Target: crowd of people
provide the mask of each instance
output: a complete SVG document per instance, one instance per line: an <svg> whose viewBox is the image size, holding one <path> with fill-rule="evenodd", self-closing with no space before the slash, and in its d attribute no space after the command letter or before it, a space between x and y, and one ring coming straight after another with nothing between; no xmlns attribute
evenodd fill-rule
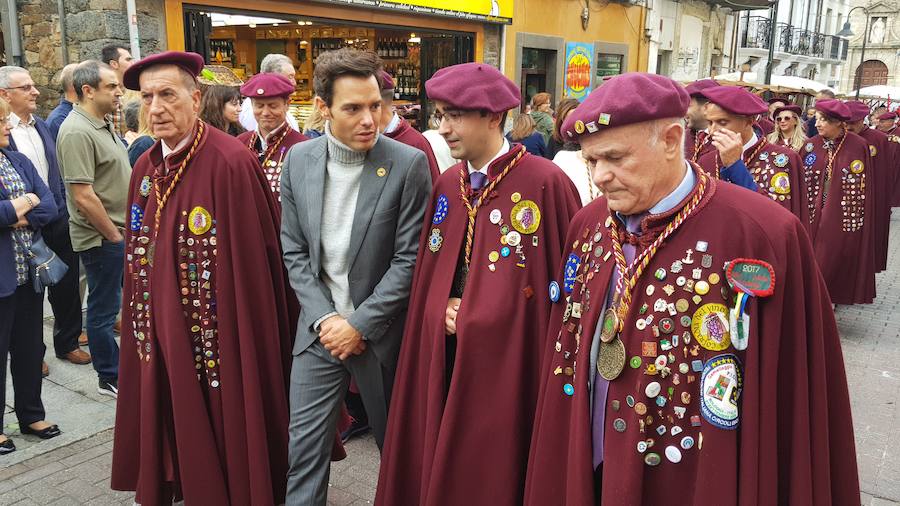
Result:
<svg viewBox="0 0 900 506"><path fill-rule="evenodd" d="M424 85L435 112L423 134L393 110L394 81L374 53L345 48L320 54L314 69L314 110L301 129L289 109L295 76L290 57L270 53L257 74L238 87L203 80L201 56L172 50L133 61L126 47L112 45L94 59L66 66L59 76L62 99L45 121L36 116L38 91L27 68L0 67L0 375L5 383L8 353L20 432L46 439L60 435L41 402L44 294L30 257L42 240L68 269L49 289L56 357L96 369L99 393L118 398L111 488L135 492L137 504L325 505L331 461L346 457L345 440L371 430L382 455L376 505L514 504L655 504L677 495L681 503L850 504L860 500L847 382L834 317L835 306L873 302L876 272L886 269L890 207L900 205L900 149L896 112L820 93L811 109L706 79L683 85L663 76L631 72L608 80L582 101L536 93L522 114L520 89L492 66L474 62L440 69ZM12 439L0 433L0 455L16 450Z"/></svg>

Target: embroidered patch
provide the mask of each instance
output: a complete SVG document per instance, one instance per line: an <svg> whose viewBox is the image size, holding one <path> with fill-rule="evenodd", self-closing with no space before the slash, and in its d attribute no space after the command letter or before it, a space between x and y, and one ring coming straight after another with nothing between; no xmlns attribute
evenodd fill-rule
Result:
<svg viewBox="0 0 900 506"><path fill-rule="evenodd" d="M209 231L212 226L212 218L209 212L201 206L196 206L191 211L188 218L188 226L191 232L195 235L202 235Z"/></svg>
<svg viewBox="0 0 900 506"><path fill-rule="evenodd" d="M713 351L721 351L727 349L731 344L729 324L727 316L729 310L725 305L716 303L708 303L698 308L692 317L691 330L698 343L704 348Z"/></svg>
<svg viewBox="0 0 900 506"><path fill-rule="evenodd" d="M139 188L139 194L144 197L149 196L151 188L151 181L149 176L144 176L141 181Z"/></svg>
<svg viewBox="0 0 900 506"><path fill-rule="evenodd" d="M131 208L130 217L130 229L135 232L140 230L144 216L144 212L142 208L136 204L133 204Z"/></svg>
<svg viewBox="0 0 900 506"><path fill-rule="evenodd" d="M781 195L785 195L790 194L791 189L790 186L790 178L786 172L778 172L771 177L770 184L771 188L774 193Z"/></svg>
<svg viewBox="0 0 900 506"><path fill-rule="evenodd" d="M512 226L518 231L523 234L532 234L537 231L540 223L541 213L539 208L536 203L530 200L520 200L512 209L510 215Z"/></svg>
<svg viewBox="0 0 900 506"><path fill-rule="evenodd" d="M449 209L449 201L445 194L441 194L438 198L435 208L435 210L432 222L436 225L441 224L445 219L448 213Z"/></svg>
<svg viewBox="0 0 900 506"><path fill-rule="evenodd" d="M569 255L569 256L565 265L564 272L564 280L563 287L566 293L571 293L574 288L575 280L580 264L580 260L578 256L573 253Z"/></svg>
<svg viewBox="0 0 900 506"><path fill-rule="evenodd" d="M758 297L767 297L774 292L776 278L773 266L763 260L741 258L730 261L727 265L725 275L730 287L739 292Z"/></svg>
<svg viewBox="0 0 900 506"><path fill-rule="evenodd" d="M782 168L786 166L787 166L789 159L787 155L782 153L777 155L774 160L774 163L777 167Z"/></svg>
<svg viewBox="0 0 900 506"><path fill-rule="evenodd" d="M431 230L431 234L428 241L429 245L429 250L434 253L437 253L440 249L442 245L443 240L440 229L435 228Z"/></svg>
<svg viewBox="0 0 900 506"><path fill-rule="evenodd" d="M807 166L811 166L815 163L816 159L817 159L816 154L812 153L811 153L806 156L804 160L804 164Z"/></svg>
<svg viewBox="0 0 900 506"><path fill-rule="evenodd" d="M872 157L876 157L878 152L878 151L875 145L871 145L869 146L870 152L870 156Z"/></svg>
<svg viewBox="0 0 900 506"><path fill-rule="evenodd" d="M862 173L864 169L864 163L860 160L853 160L850 165L850 169L852 173L857 174Z"/></svg>
<svg viewBox="0 0 900 506"><path fill-rule="evenodd" d="M741 368L738 358L731 354L724 354L713 357L704 365L702 373L700 407L703 418L712 425L721 429L733 430L739 426L739 410L738 403L742 389L742 375Z"/></svg>
<svg viewBox="0 0 900 506"><path fill-rule="evenodd" d="M814 147L812 143L810 142L808 142L805 147L806 151L808 152L812 152L814 149Z"/></svg>

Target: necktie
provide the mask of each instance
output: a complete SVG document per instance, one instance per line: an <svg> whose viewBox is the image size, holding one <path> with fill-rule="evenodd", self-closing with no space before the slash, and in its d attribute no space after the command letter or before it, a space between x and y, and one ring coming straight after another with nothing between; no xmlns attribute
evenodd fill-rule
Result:
<svg viewBox="0 0 900 506"><path fill-rule="evenodd" d="M477 191L483 188L487 180L487 176L483 173L478 171L470 173L470 181L471 187L473 191Z"/></svg>
<svg viewBox="0 0 900 506"><path fill-rule="evenodd" d="M593 466L595 470L603 461L605 419L609 381L596 373L593 386L592 421ZM633 234L640 233L640 223L643 215L625 217L626 230ZM626 260L626 265L630 265L636 254L636 247L627 241L621 246ZM619 276L618 269L614 269L611 281L607 303L610 304ZM598 329L602 323L598 322Z"/></svg>

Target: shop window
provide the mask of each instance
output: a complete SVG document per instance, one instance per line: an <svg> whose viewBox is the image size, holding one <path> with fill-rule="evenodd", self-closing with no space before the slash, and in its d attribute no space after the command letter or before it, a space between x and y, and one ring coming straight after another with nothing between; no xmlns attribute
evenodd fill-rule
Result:
<svg viewBox="0 0 900 506"><path fill-rule="evenodd" d="M618 75L623 73L624 59L624 55L617 54L597 53L596 76L596 82L598 86L602 83L602 78Z"/></svg>
<svg viewBox="0 0 900 506"><path fill-rule="evenodd" d="M523 110L526 105L530 103L532 97L536 94L542 92L553 91L550 88L554 83L549 82L548 76L555 67L557 55L557 51L553 50L530 48L522 48L522 62L520 86L523 94L522 101Z"/></svg>

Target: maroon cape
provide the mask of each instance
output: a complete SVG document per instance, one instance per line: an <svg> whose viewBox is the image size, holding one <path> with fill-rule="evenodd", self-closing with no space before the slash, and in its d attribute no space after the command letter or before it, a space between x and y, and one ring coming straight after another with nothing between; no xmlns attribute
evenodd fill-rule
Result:
<svg viewBox="0 0 900 506"><path fill-rule="evenodd" d="M802 161L798 154L788 147L780 146L768 142L764 137L760 136L757 142L743 153L743 160L758 187L758 192L767 196L793 213L804 223L808 222L808 209ZM717 150L712 150L701 157L698 163L707 173L717 174L719 170L724 168Z"/></svg>
<svg viewBox="0 0 900 506"><path fill-rule="evenodd" d="M804 149L804 161L810 207L809 215L816 258L834 304L871 303L875 296L874 240L875 218L874 207L876 182L868 145L864 139L848 131L845 140L841 146L842 136L834 140L835 149L840 146L833 160L831 181L827 181L828 152L824 146L825 139L820 135L810 138Z"/></svg>
<svg viewBox="0 0 900 506"><path fill-rule="evenodd" d="M579 245L572 252L588 263L587 286L576 280L571 301L586 299L581 290L589 291L591 304L581 317L563 325L567 304L563 297L554 305L547 343L550 359L544 368L528 471L525 505L775 505L859 504L859 488L849 398L839 339L826 288L817 267L806 230L795 217L761 196L747 195L743 189L711 179L700 208L658 250L634 289L635 299L622 331L626 364L620 376L609 383L605 414L601 495L595 495L592 455L592 393L589 389L591 342L611 280L614 258L596 257L589 248L585 255ZM724 305L732 305L722 265L737 258L760 259L774 266L775 290L770 297L751 299L746 307L750 316L749 346L739 352L725 339L717 342L703 323ZM577 214L569 228L568 245L600 232L603 252L612 248L604 223L609 215L606 200L600 197ZM669 213L645 217L638 251L644 250L688 199ZM703 365L719 364L734 371L735 356L743 381L739 389L732 378L703 374ZM701 398L718 412L733 417L731 430L717 427L702 414ZM694 278L694 269L711 290L703 296L686 290L677 277ZM703 348L690 328L695 320L706 344L721 351ZM659 300L676 305L675 314L653 308ZM662 389L658 401L645 393L652 382ZM655 323L675 325L655 338ZM581 328L580 350L568 328ZM655 321L639 330L637 320L653 315ZM660 459L656 466L645 464L651 453ZM698 241L708 243L707 253L698 252ZM574 386L574 395L563 393L566 382ZM665 456L668 446L677 460L676 464ZM653 274L660 268L666 274L661 282ZM650 368L663 361L668 372ZM649 310L638 314L644 302ZM653 296L644 296L652 285ZM642 445L653 443L641 453Z"/></svg>
<svg viewBox="0 0 900 506"><path fill-rule="evenodd" d="M288 420L288 363L292 338L286 301L288 292L279 248L279 220L276 204L252 153L232 137L206 124L195 154L162 212L158 234L153 231L157 204L150 187L157 179L165 192L190 146L163 161L159 142L135 166L129 192L131 223L126 235L126 258L119 385L122 402L118 402L113 456L112 489L136 491L136 502L146 506L170 504L173 496L191 504L277 504L284 501L287 464Z"/></svg>
<svg viewBox="0 0 900 506"><path fill-rule="evenodd" d="M891 195L891 203L892 207L896 207L900 206L900 136L894 135L888 135L890 155L891 160L890 169L894 176L894 180Z"/></svg>
<svg viewBox="0 0 900 506"><path fill-rule="evenodd" d="M546 289L561 259L565 229L581 203L569 178L548 160L526 154L496 188L477 216L470 270L457 320L457 345L451 383L446 386L445 313L458 260L465 241L467 214L460 196L460 171L467 171L465 162L455 165L439 177L427 217L416 265L406 326L400 354L375 504L389 506L468 504L506 506L521 504L530 436L539 383L537 374L543 353L550 310ZM514 144L510 152L490 164L489 175L493 179L524 147ZM521 243L509 249L509 256L496 256L504 249L502 228L520 235ZM492 224L492 211L500 220Z"/></svg>
<svg viewBox="0 0 900 506"><path fill-rule="evenodd" d="M708 133L705 131L697 131L688 127L685 131L685 158L693 162L697 162L702 156L711 151L715 151L714 147L708 138Z"/></svg>
<svg viewBox="0 0 900 506"><path fill-rule="evenodd" d="M874 226L874 244L875 266L876 272L881 272L887 269L892 192L895 181L895 171L892 166L894 162L893 155L888 137L885 133L865 127L858 135L863 138L868 145L872 162L872 169L874 181L874 200L873 204Z"/></svg>
<svg viewBox="0 0 900 506"><path fill-rule="evenodd" d="M764 135L768 135L769 133L773 132L775 128L775 124L771 120L767 118L760 118L756 123L759 128L761 129Z"/></svg>
<svg viewBox="0 0 900 506"><path fill-rule="evenodd" d="M432 181L436 182L440 175L439 167L437 161L430 144L426 138L409 124L410 123L401 117L400 122L396 129L389 133L385 134L387 137L420 150L425 154L428 161Z"/></svg>
<svg viewBox="0 0 900 506"><path fill-rule="evenodd" d="M259 141L257 131L247 131L237 136L238 140L255 154L260 163L265 162L262 168L269 185L278 202L280 202L280 185L282 162L290 148L296 144L308 140L305 135L292 129L286 121L282 126L269 134L265 154L260 161L259 156L261 147ZM277 144L277 139L281 136L285 129L289 130L281 142Z"/></svg>

